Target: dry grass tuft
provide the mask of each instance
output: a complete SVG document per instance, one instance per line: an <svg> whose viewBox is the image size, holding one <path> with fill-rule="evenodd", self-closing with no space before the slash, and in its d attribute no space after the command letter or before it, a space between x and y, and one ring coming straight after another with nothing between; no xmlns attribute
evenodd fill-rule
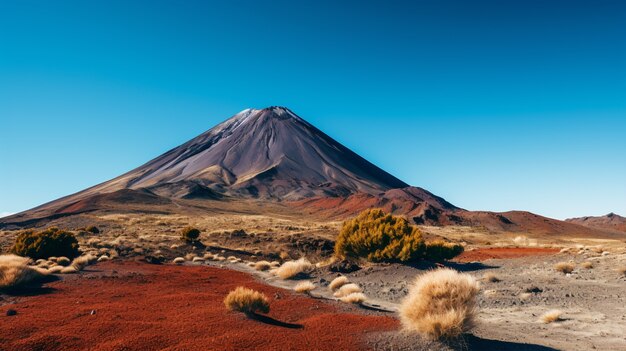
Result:
<svg viewBox="0 0 626 351"><path fill-rule="evenodd" d="M493 297L497 295L497 291L493 289L489 289L491 290L485 290L483 293L484 296L487 297Z"/></svg>
<svg viewBox="0 0 626 351"><path fill-rule="evenodd" d="M101 256L97 259L97 262L101 262L108 261L114 256L112 256L103 255Z"/></svg>
<svg viewBox="0 0 626 351"><path fill-rule="evenodd" d="M362 293L358 292L354 292L356 293L351 293L345 296L342 296L340 299L342 302L356 304L361 304L367 300L366 296Z"/></svg>
<svg viewBox="0 0 626 351"><path fill-rule="evenodd" d="M266 271L270 269L271 267L271 263L267 261L259 261L254 264L254 266L255 270L260 271Z"/></svg>
<svg viewBox="0 0 626 351"><path fill-rule="evenodd" d="M173 263L177 264L181 264L185 262L185 258L181 257L176 257L173 261Z"/></svg>
<svg viewBox="0 0 626 351"><path fill-rule="evenodd" d="M78 273L78 271L76 267L72 266L66 266L68 267L63 267L60 272L60 273L65 274L71 274Z"/></svg>
<svg viewBox="0 0 626 351"><path fill-rule="evenodd" d="M305 258L301 258L295 261L290 261L286 262L282 265L276 270L276 275L282 279L289 279L295 277L299 275L306 274L310 273L315 267Z"/></svg>
<svg viewBox="0 0 626 351"><path fill-rule="evenodd" d="M308 281L303 281L299 283L294 287L294 291L301 293L309 294L310 292L316 288L316 287L312 282Z"/></svg>
<svg viewBox="0 0 626 351"><path fill-rule="evenodd" d="M46 270L37 267L29 266L30 259L14 255L0 255L0 289L13 288L39 280L48 274Z"/></svg>
<svg viewBox="0 0 626 351"><path fill-rule="evenodd" d="M551 310L541 315L540 319L543 323L550 324L548 323L556 322L562 320L561 318L562 314L562 311L558 310Z"/></svg>
<svg viewBox="0 0 626 351"><path fill-rule="evenodd" d="M192 262L199 262L201 263L205 261L206 260L202 257L194 257L192 260Z"/></svg>
<svg viewBox="0 0 626 351"><path fill-rule="evenodd" d="M268 313L270 309L268 298L263 293L239 286L228 294L224 300L224 304L229 310L241 312L248 314L253 314L259 312Z"/></svg>
<svg viewBox="0 0 626 351"><path fill-rule="evenodd" d="M331 291L335 291L341 287L349 282L348 278L344 276L339 276L331 281L328 287Z"/></svg>
<svg viewBox="0 0 626 351"><path fill-rule="evenodd" d="M520 300L521 300L525 301L530 299L533 295L532 293L524 292L526 293L521 293L519 296Z"/></svg>
<svg viewBox="0 0 626 351"><path fill-rule="evenodd" d="M357 285L353 283L349 283L340 287L334 294L335 297L343 297L353 293L358 293L362 292L362 289Z"/></svg>
<svg viewBox="0 0 626 351"><path fill-rule="evenodd" d="M556 264L555 263L554 269L559 272L566 274L573 272L575 266L573 263L567 262L560 262Z"/></svg>
<svg viewBox="0 0 626 351"><path fill-rule="evenodd" d="M56 265L58 266L49 267L51 268L47 271L51 274L60 274L61 272L65 267Z"/></svg>
<svg viewBox="0 0 626 351"><path fill-rule="evenodd" d="M408 295L402 303L400 309L400 316L403 327L407 330L417 332L430 339L445 339L457 337L463 333L473 328L476 311L476 297L480 290L479 284L471 275L463 274L451 269L439 269L418 276L411 288Z"/></svg>
<svg viewBox="0 0 626 351"><path fill-rule="evenodd" d="M593 263L589 261L585 261L580 264L581 267L585 269L592 269L593 267Z"/></svg>
<svg viewBox="0 0 626 351"><path fill-rule="evenodd" d="M485 273L483 277L483 278L485 281L494 283L499 282L502 280L493 273Z"/></svg>

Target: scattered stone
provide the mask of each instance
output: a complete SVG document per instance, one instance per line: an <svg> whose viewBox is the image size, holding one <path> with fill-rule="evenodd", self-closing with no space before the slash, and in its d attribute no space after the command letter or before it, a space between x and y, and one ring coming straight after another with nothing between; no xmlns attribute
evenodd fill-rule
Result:
<svg viewBox="0 0 626 351"><path fill-rule="evenodd" d="M17 315L17 311L13 309L8 309L6 312L6 316L13 316Z"/></svg>
<svg viewBox="0 0 626 351"><path fill-rule="evenodd" d="M343 260L332 263L329 268L331 272L349 273L360 270L361 268L354 261L346 260Z"/></svg>

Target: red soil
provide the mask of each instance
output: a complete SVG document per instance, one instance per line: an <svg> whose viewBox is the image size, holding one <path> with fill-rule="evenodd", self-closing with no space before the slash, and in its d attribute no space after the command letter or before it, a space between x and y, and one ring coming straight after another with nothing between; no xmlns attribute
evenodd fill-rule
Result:
<svg viewBox="0 0 626 351"><path fill-rule="evenodd" d="M90 272L48 284L52 291L34 296L21 297L16 304L0 306L0 350L262 350L362 350L365 346L360 342L367 333L391 330L399 327L395 318L362 315L345 312L328 302L296 295L286 290L265 285L246 274L230 270L206 267L157 266L132 262L115 263L111 262L89 267ZM229 291L241 285L262 291L269 297L271 306L270 317L281 322L302 325L298 329L247 319L243 314L227 311L222 301ZM5 316L9 307L18 311L17 316Z"/></svg>
<svg viewBox="0 0 626 351"><path fill-rule="evenodd" d="M464 252L455 259L455 261L463 262L480 261L491 259L506 259L523 257L528 256L550 255L559 252L559 249L549 248L481 248Z"/></svg>

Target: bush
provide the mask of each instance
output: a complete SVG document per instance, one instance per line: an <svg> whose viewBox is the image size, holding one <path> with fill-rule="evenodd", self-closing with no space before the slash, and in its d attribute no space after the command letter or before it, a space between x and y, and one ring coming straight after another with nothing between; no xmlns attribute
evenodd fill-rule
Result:
<svg viewBox="0 0 626 351"><path fill-rule="evenodd" d="M181 232L181 237L183 241L190 243L197 241L198 238L200 234L200 230L196 228L190 227L185 227Z"/></svg>
<svg viewBox="0 0 626 351"><path fill-rule="evenodd" d="M362 289L357 285L353 283L348 283L338 288L334 294L335 297L343 297L349 295L353 293L361 293Z"/></svg>
<svg viewBox="0 0 626 351"><path fill-rule="evenodd" d="M28 283L39 280L47 275L46 270L38 267L29 266L30 259L14 255L0 255L0 289L6 289L15 288Z"/></svg>
<svg viewBox="0 0 626 351"><path fill-rule="evenodd" d="M341 301L347 303L357 304L361 304L366 301L367 298L364 294L359 292L354 292L356 293L351 293L345 296L341 297L340 298Z"/></svg>
<svg viewBox="0 0 626 351"><path fill-rule="evenodd" d="M88 227L84 230L93 234L99 234L100 232L99 228L98 228L95 226L90 226Z"/></svg>
<svg viewBox="0 0 626 351"><path fill-rule="evenodd" d="M242 312L246 314L254 314L258 312L268 313L270 309L268 298L262 293L247 288L241 287L238 287L227 295L224 301L225 306L232 311Z"/></svg>
<svg viewBox="0 0 626 351"><path fill-rule="evenodd" d="M349 282L347 277L343 276L339 276L331 281L329 285L329 289L333 291L335 291L341 287Z"/></svg>
<svg viewBox="0 0 626 351"><path fill-rule="evenodd" d="M573 272L575 266L573 263L567 262L560 262L556 264L555 264L554 268L559 272L566 274Z"/></svg>
<svg viewBox="0 0 626 351"><path fill-rule="evenodd" d="M254 266L255 270L260 271L266 271L270 269L271 267L271 263L267 261L259 261L254 264Z"/></svg>
<svg viewBox="0 0 626 351"><path fill-rule="evenodd" d="M418 277L410 288L409 293L400 306L400 316L403 327L407 330L417 332L430 339L443 339L454 338L471 329L474 325L476 298L479 291L479 285L473 277L467 274L463 274L451 269L440 269L428 272Z"/></svg>
<svg viewBox="0 0 626 351"><path fill-rule="evenodd" d="M373 262L388 261L392 262L397 261L404 262L417 260L423 256L425 247L420 230L410 224L406 219L386 214L381 209L370 209L362 212L356 217L344 223L335 245L335 254L340 257L363 257Z"/></svg>
<svg viewBox="0 0 626 351"><path fill-rule="evenodd" d="M540 319L543 323L547 324L559 321L561 320L562 312L559 310L551 310L541 315Z"/></svg>
<svg viewBox="0 0 626 351"><path fill-rule="evenodd" d="M310 273L315 267L305 258L300 258L299 260L293 261L287 261L276 270L276 275L282 279L289 279L295 277L299 275L304 275Z"/></svg>
<svg viewBox="0 0 626 351"><path fill-rule="evenodd" d="M79 256L79 245L75 237L72 233L52 227L40 232L36 232L31 230L22 232L17 236L12 252L18 255L30 257L34 259L45 258L56 256L66 257L70 259Z"/></svg>
<svg viewBox="0 0 626 351"><path fill-rule="evenodd" d="M426 244L425 253L425 258L433 261L440 262L445 260L449 260L459 255L464 251L464 247L460 244L452 243L441 241L434 241Z"/></svg>
<svg viewBox="0 0 626 351"><path fill-rule="evenodd" d="M309 294L310 292L316 288L316 287L312 282L308 281L303 281L299 283L294 287L294 291L298 292L299 293Z"/></svg>

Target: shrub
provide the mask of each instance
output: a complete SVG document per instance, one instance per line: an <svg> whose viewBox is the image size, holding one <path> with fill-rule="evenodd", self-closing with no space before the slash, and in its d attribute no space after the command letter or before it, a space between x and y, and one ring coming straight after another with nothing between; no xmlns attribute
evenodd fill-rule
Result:
<svg viewBox="0 0 626 351"><path fill-rule="evenodd" d="M95 226L90 226L88 227L84 230L93 234L99 234L100 232L99 228L98 228Z"/></svg>
<svg viewBox="0 0 626 351"><path fill-rule="evenodd" d="M315 267L305 258L300 258L299 260L293 261L287 261L276 270L276 275L282 279L289 279L301 275L310 273Z"/></svg>
<svg viewBox="0 0 626 351"><path fill-rule="evenodd" d="M560 262L556 264L555 264L554 268L559 272L566 274L573 272L575 266L573 263L567 262Z"/></svg>
<svg viewBox="0 0 626 351"><path fill-rule="evenodd" d="M264 313L268 313L270 309L268 298L263 293L239 286L228 294L224 300L224 304L229 310L234 311L242 312L246 314L254 314L258 312Z"/></svg>
<svg viewBox="0 0 626 351"><path fill-rule="evenodd" d="M31 230L20 233L17 237L14 245L12 249L13 253L22 256L27 256L34 259L47 258L54 256L61 256L71 258L79 256L79 245L75 237L72 233L53 227L40 232L36 232Z"/></svg>
<svg viewBox="0 0 626 351"><path fill-rule="evenodd" d="M586 261L581 263L581 267L585 269L592 269L593 267L593 263L589 261Z"/></svg>
<svg viewBox="0 0 626 351"><path fill-rule="evenodd" d="M425 257L430 260L440 262L440 261L449 260L459 255L464 251L464 247L460 244L452 243L441 241L434 241L426 244L425 253Z"/></svg>
<svg viewBox="0 0 626 351"><path fill-rule="evenodd" d="M0 289L15 288L25 284L39 280L48 274L45 269L29 266L30 259L14 255L0 255Z"/></svg>
<svg viewBox="0 0 626 351"><path fill-rule="evenodd" d="M425 246L420 231L415 227L411 226L406 219L386 214L381 209L370 209L362 212L356 217L344 223L335 245L335 254L340 257L363 257L373 262L388 261L399 261L403 262L415 260L422 257Z"/></svg>
<svg viewBox="0 0 626 351"><path fill-rule="evenodd" d="M308 281L304 281L299 283L294 287L294 291L301 293L309 294L310 292L311 291L315 289L316 287L312 282Z"/></svg>
<svg viewBox="0 0 626 351"><path fill-rule="evenodd" d="M329 285L329 289L333 291L337 290L338 289L349 282L347 277L343 276L339 276L331 281Z"/></svg>
<svg viewBox="0 0 626 351"><path fill-rule="evenodd" d="M255 270L260 271L266 271L270 269L271 267L271 266L270 262L266 261L259 261L254 264L254 266Z"/></svg>
<svg viewBox="0 0 626 351"><path fill-rule="evenodd" d="M187 243L191 243L196 242L200 234L200 230L197 229L192 227L186 227L182 229L181 234L181 239Z"/></svg>
<svg viewBox="0 0 626 351"><path fill-rule="evenodd" d="M341 297L340 298L341 301L347 303L357 304L361 304L366 301L367 298L364 294L359 292L354 292L356 293L351 293L345 296Z"/></svg>
<svg viewBox="0 0 626 351"><path fill-rule="evenodd" d="M403 327L407 330L417 332L430 339L446 339L456 337L471 329L474 325L476 297L480 289L477 281L471 275L459 273L451 269L441 269L428 272L418 277L410 288L409 293L400 306L400 316Z"/></svg>
<svg viewBox="0 0 626 351"><path fill-rule="evenodd" d="M557 310L550 310L542 315L540 318L542 322L547 324L561 320L562 312L563 311Z"/></svg>
<svg viewBox="0 0 626 351"><path fill-rule="evenodd" d="M358 293L362 292L361 288L358 285L351 283L341 286L334 294L335 297L343 297L353 293Z"/></svg>

